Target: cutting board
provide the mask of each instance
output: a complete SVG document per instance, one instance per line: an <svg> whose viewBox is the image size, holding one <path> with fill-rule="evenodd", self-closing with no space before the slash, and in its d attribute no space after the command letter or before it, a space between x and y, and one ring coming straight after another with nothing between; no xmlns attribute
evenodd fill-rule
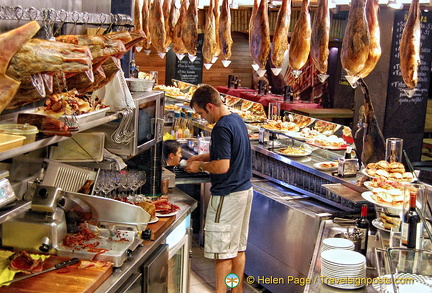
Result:
<svg viewBox="0 0 432 293"><path fill-rule="evenodd" d="M78 269L79 263L69 266L69 267L49 272L20 281L18 281L7 286L0 287L0 292L3 293L42 293L40 292L49 293L69 292L72 293L88 293L92 292L105 280L111 275L113 269L111 264L100 268L92 267ZM52 267L56 264L69 259L64 257L55 256L51 256L45 260L44 269ZM20 273L15 276L17 278L24 275Z"/></svg>
<svg viewBox="0 0 432 293"><path fill-rule="evenodd" d="M176 216L174 215L175 216L165 217L158 217L159 220L156 223L150 224L147 225L147 229L151 229L152 231L151 240L154 240L158 238L164 230L166 230L174 221Z"/></svg>

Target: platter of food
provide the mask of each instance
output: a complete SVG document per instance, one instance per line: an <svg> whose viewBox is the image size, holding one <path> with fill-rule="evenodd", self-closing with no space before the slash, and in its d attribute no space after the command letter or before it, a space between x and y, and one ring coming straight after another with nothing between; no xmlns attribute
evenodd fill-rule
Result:
<svg viewBox="0 0 432 293"><path fill-rule="evenodd" d="M310 155L312 152L312 150L303 148L294 147L288 146L288 147L275 150L276 153L286 156L293 157L302 157Z"/></svg>
<svg viewBox="0 0 432 293"><path fill-rule="evenodd" d="M372 203L382 207L401 210L403 204L404 196L402 191L394 190L388 191L383 189L381 190L376 189L372 191L363 192L361 195L364 199Z"/></svg>
<svg viewBox="0 0 432 293"><path fill-rule="evenodd" d="M414 182L414 175L410 172L406 172L404 165L401 163L396 162L390 163L384 160L382 160L375 163L371 163L367 164L366 168L362 170L362 173L367 176L373 178L382 178L386 179L390 181L409 182Z"/></svg>
<svg viewBox="0 0 432 293"><path fill-rule="evenodd" d="M173 216L177 214L177 211L172 211L174 212L167 213L163 214L165 213L158 213L157 211L156 216L159 217L168 217Z"/></svg>
<svg viewBox="0 0 432 293"><path fill-rule="evenodd" d="M299 131L300 128L293 122L289 122L280 120L268 120L266 124L265 122L261 127L271 131L275 131L284 133L286 132Z"/></svg>
<svg viewBox="0 0 432 293"><path fill-rule="evenodd" d="M372 225L378 229L386 232L390 232L390 230L385 228L384 224L382 223L380 219L376 218L377 219L372 220Z"/></svg>
<svg viewBox="0 0 432 293"><path fill-rule="evenodd" d="M305 141L305 137L303 136L301 132L297 131L288 131L283 134L289 135L288 136L301 141Z"/></svg>
<svg viewBox="0 0 432 293"><path fill-rule="evenodd" d="M396 189L403 190L406 183L397 181L393 181L385 179L386 178L377 177L370 180L372 181L367 181L362 184L366 185L364 186L370 190L375 190L373 189L379 188L389 190Z"/></svg>
<svg viewBox="0 0 432 293"><path fill-rule="evenodd" d="M306 139L306 143L322 148L332 150L345 150L348 145L346 143L343 139L338 137L334 135L327 136L323 135L319 135L311 139Z"/></svg>
<svg viewBox="0 0 432 293"><path fill-rule="evenodd" d="M327 161L325 162L321 162L313 164L313 167L319 170L324 171L331 171L336 170L338 166L338 162L331 161Z"/></svg>
<svg viewBox="0 0 432 293"><path fill-rule="evenodd" d="M255 141L259 139L259 133L249 133L249 138L251 141Z"/></svg>

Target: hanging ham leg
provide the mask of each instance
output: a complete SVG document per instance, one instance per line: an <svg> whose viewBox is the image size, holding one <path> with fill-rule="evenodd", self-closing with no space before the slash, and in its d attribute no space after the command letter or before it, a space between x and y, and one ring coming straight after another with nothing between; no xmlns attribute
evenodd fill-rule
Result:
<svg viewBox="0 0 432 293"><path fill-rule="evenodd" d="M219 35L220 19L220 9L219 0L214 0L214 11L215 21L216 39L216 49L214 55L216 57L218 57L220 54L220 46Z"/></svg>
<svg viewBox="0 0 432 293"><path fill-rule="evenodd" d="M319 0L311 35L311 47L310 54L313 62L315 66L319 72L325 74L328 68L329 42L330 18L330 14L328 4L328 0Z"/></svg>
<svg viewBox="0 0 432 293"><path fill-rule="evenodd" d="M403 31L401 40L400 45L400 68L403 79L406 85L409 89L413 89L417 86L418 80L418 67L420 63L420 39L421 35L420 16L420 7L419 0L413 0L410 7L407 20Z"/></svg>
<svg viewBox="0 0 432 293"><path fill-rule="evenodd" d="M294 28L291 40L289 52L289 63L290 67L294 70L300 70L306 63L308 59L310 51L311 33L311 22L309 8L309 0L303 0L301 9L300 16Z"/></svg>
<svg viewBox="0 0 432 293"><path fill-rule="evenodd" d="M254 0L254 4L251 18L250 22L249 33L249 48L251 56L254 62L258 65L260 69L265 69L267 61L271 46L270 41L270 35L268 15L268 5L266 0L261 0L259 7L257 0Z"/></svg>
<svg viewBox="0 0 432 293"><path fill-rule="evenodd" d="M341 56L341 62L343 67L350 76L358 76L360 72L364 67L369 55L370 37L365 11L365 0L352 0L349 13L348 20L342 45Z"/></svg>
<svg viewBox="0 0 432 293"><path fill-rule="evenodd" d="M169 33L171 32L170 25L170 16L171 4L171 0L164 0L162 8L164 17L164 21L166 34L165 46L166 50L170 45L172 41L172 34Z"/></svg>
<svg viewBox="0 0 432 293"><path fill-rule="evenodd" d="M173 49L174 53L179 54L183 54L187 53L187 50L184 44L181 35L182 37L182 30L183 24L186 20L187 9L188 5L188 0L184 0L181 2L180 13L178 20L174 29L173 42Z"/></svg>
<svg viewBox="0 0 432 293"><path fill-rule="evenodd" d="M363 78L367 76L375 67L381 55L380 37L380 33L378 17L378 13L379 7L378 0L368 0L366 4L366 14L370 36L370 42L369 53L368 58L363 69L360 71L359 76Z"/></svg>
<svg viewBox="0 0 432 293"><path fill-rule="evenodd" d="M205 24L203 44L202 48L202 52L204 59L204 63L211 63L215 54L217 45L216 34L217 34L215 25L216 25L215 21L214 8L214 0L210 0L209 6L206 15L206 20Z"/></svg>
<svg viewBox="0 0 432 293"><path fill-rule="evenodd" d="M143 31L142 26L142 12L141 14L142 8L141 1L139 0L134 0L134 17L133 21L134 25L134 29L139 31ZM137 44L137 47L142 47L142 46L141 42Z"/></svg>
<svg viewBox="0 0 432 293"><path fill-rule="evenodd" d="M20 27L0 35L0 46L2 47L1 51L0 64L0 114L7 105L13 98L19 88L20 82L11 78L6 75L6 70L10 61L17 51L37 33L40 28L39 24L35 20Z"/></svg>
<svg viewBox="0 0 432 293"><path fill-rule="evenodd" d="M165 49L166 33L163 13L162 8L162 4L160 0L154 0L153 4L150 11L150 19L149 28L151 39L152 46L159 52L165 53Z"/></svg>
<svg viewBox="0 0 432 293"><path fill-rule="evenodd" d="M273 36L273 50L271 56L272 63L276 68L281 67L284 60L284 55L288 47L288 36L290 23L291 7L291 0L283 0L277 16L276 27Z"/></svg>
<svg viewBox="0 0 432 293"><path fill-rule="evenodd" d="M231 35L231 17L229 4L229 0L223 0L221 10L219 28L220 55L226 60L230 59L231 55L231 49L233 41Z"/></svg>
<svg viewBox="0 0 432 293"><path fill-rule="evenodd" d="M180 10L176 5L176 1L175 0L171 0L171 5L170 12L168 20L169 24L169 31L166 32L168 37L168 34L170 39L171 44L173 42L175 27L179 18Z"/></svg>
<svg viewBox="0 0 432 293"><path fill-rule="evenodd" d="M150 10L151 4L150 0L143 0L143 4L141 14L142 12L142 28L146 36L146 37L142 42L143 48L146 50L150 50L151 46L151 38L149 26L150 26L149 21L150 23Z"/></svg>
<svg viewBox="0 0 432 293"><path fill-rule="evenodd" d="M189 6L187 11L186 18L182 25L181 37L187 51L191 55L196 55L197 50L196 45L197 47L198 33L198 17L197 0L190 0Z"/></svg>

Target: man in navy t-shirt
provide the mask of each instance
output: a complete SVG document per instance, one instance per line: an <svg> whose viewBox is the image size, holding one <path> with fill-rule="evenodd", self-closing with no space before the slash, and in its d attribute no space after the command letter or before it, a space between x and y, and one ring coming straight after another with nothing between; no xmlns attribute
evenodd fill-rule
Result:
<svg viewBox="0 0 432 293"><path fill-rule="evenodd" d="M246 257L245 253L247 242L250 215L253 193L251 181L252 173L252 154L246 125L238 114L231 113L222 102L219 92L210 85L201 85L193 94L190 105L195 111L210 123L216 123L212 129L209 153L193 156L187 162L186 171L193 173L198 172L210 172L211 185L211 197L206 214L204 256L216 260L216 292L226 292L226 276L233 272L240 278L238 287L233 288L231 292L243 292L242 284Z"/></svg>

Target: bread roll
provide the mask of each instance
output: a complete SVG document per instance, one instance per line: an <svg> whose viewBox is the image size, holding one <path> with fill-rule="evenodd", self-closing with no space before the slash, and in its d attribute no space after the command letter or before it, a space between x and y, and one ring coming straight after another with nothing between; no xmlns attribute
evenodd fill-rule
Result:
<svg viewBox="0 0 432 293"><path fill-rule="evenodd" d="M398 162L394 162L389 164L389 171L392 172L403 173L405 172L405 168L403 164Z"/></svg>
<svg viewBox="0 0 432 293"><path fill-rule="evenodd" d="M379 161L378 161L375 166L378 169L388 170L389 168L389 163L387 161L383 160Z"/></svg>

